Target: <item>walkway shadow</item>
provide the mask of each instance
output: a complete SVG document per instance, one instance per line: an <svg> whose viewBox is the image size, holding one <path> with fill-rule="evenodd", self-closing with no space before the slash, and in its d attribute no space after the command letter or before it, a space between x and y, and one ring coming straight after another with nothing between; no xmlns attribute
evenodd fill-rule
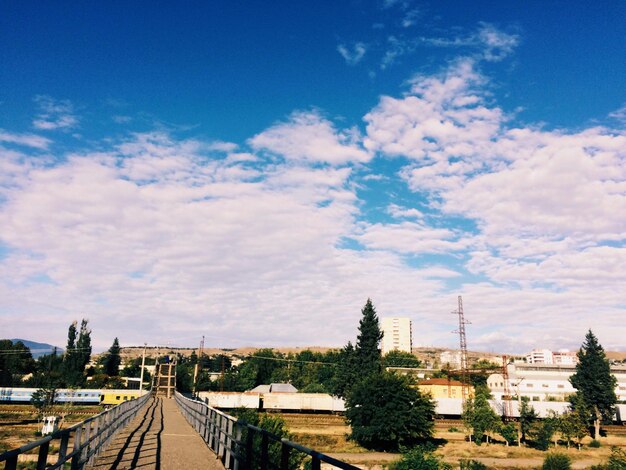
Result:
<svg viewBox="0 0 626 470"><path fill-rule="evenodd" d="M138 465L142 453L143 447L148 433L152 430L157 413L161 414L158 420L160 424L160 428L157 434L156 445L156 453L155 457L156 461L156 469L160 470L160 457L161 451L160 434L163 429L163 416L162 403L160 398L154 398L153 402L146 412L138 426L129 434L121 447L118 451L114 461L111 463L110 470L116 470L124 461L128 462L128 459L124 459L125 452L131 448L131 444L137 433L141 431L139 438L134 451L132 460L130 463L130 468L137 468L145 466L147 464Z"/></svg>

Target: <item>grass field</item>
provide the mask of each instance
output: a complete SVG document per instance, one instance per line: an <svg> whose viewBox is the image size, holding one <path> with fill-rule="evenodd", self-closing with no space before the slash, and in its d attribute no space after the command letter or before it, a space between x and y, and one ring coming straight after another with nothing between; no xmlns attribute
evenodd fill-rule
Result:
<svg viewBox="0 0 626 470"><path fill-rule="evenodd" d="M375 452L368 451L347 438L350 430L342 416L306 414L282 414L292 435L291 439L298 443L357 465L374 470L383 468L391 462L400 458L399 454ZM478 459L492 469L540 468L547 452L525 447L507 446L500 442L478 446L473 443L467 442L464 433L460 431L450 431L451 427L449 423L441 423L436 426L436 438L445 442L434 452L447 462L457 467L461 459ZM610 434L602 440L601 448L591 448L587 446L590 438L585 439L581 450L574 448L568 449L564 446L559 446L558 450L569 455L572 460L574 468L581 469L604 462L609 457L612 445L626 449L626 435L614 435ZM458 429L462 429L459 424Z"/></svg>

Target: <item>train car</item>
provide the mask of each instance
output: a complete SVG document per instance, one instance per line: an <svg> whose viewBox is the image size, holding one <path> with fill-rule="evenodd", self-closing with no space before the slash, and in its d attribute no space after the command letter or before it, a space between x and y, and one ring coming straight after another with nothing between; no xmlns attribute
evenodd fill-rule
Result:
<svg viewBox="0 0 626 470"><path fill-rule="evenodd" d="M100 403L102 391L99 389L60 389L56 391L55 398L55 402L59 403L86 404L96 405Z"/></svg>
<svg viewBox="0 0 626 470"><path fill-rule="evenodd" d="M55 392L55 403L62 404L76 404L113 406L126 401L139 397L139 390L119 390L97 389L57 389ZM0 388L0 403L9 404L30 404L33 396L33 394L39 389L35 388L21 388L8 387L4 388Z"/></svg>
<svg viewBox="0 0 626 470"><path fill-rule="evenodd" d="M198 396L201 400L206 402L211 407L223 409L247 408L254 409L260 409L261 405L261 394L248 392L199 392Z"/></svg>
<svg viewBox="0 0 626 470"><path fill-rule="evenodd" d="M119 390L111 389L105 389L99 391L101 394L99 398L101 405L106 406L114 406L127 401L137 398L141 396L141 390L131 390L123 389Z"/></svg>
<svg viewBox="0 0 626 470"><path fill-rule="evenodd" d="M262 397L262 408L267 411L300 412L337 413L345 411L345 403L343 399L331 396L332 395L321 393L265 393Z"/></svg>
<svg viewBox="0 0 626 470"><path fill-rule="evenodd" d="M9 404L27 404L31 402L32 397L33 393L38 389L34 388L19 388L7 387L5 388L0 388L0 403Z"/></svg>

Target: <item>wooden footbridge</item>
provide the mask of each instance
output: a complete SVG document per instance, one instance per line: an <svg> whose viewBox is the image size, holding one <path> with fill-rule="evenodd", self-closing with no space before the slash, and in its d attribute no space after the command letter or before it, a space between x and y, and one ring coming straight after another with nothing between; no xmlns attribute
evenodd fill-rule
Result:
<svg viewBox="0 0 626 470"><path fill-rule="evenodd" d="M44 438L0 455L0 463L6 470L15 470L36 462L36 469L86 469L103 470L108 469L183 470L294 470L304 468L320 470L323 462L326 469L359 470L354 466L289 441L213 408L204 402L185 397L175 391L175 364L159 364L152 392L138 399L127 402L66 429L58 431Z"/></svg>

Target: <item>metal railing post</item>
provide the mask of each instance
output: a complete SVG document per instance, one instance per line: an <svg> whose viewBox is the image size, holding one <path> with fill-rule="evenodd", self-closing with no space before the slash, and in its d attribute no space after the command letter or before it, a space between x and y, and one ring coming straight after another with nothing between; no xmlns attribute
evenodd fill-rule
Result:
<svg viewBox="0 0 626 470"><path fill-rule="evenodd" d="M285 442L281 442L281 458L280 469L283 470L288 470L289 468L289 459L290 449L291 449Z"/></svg>
<svg viewBox="0 0 626 470"><path fill-rule="evenodd" d="M50 441L47 441L39 447L39 450L37 464L36 469L41 470L45 469L45 468L47 464L47 459L50 445Z"/></svg>
<svg viewBox="0 0 626 470"><path fill-rule="evenodd" d="M267 470L268 468L269 453L268 451L269 445L269 441L267 433L263 431L261 441L261 457L260 466L261 470Z"/></svg>

